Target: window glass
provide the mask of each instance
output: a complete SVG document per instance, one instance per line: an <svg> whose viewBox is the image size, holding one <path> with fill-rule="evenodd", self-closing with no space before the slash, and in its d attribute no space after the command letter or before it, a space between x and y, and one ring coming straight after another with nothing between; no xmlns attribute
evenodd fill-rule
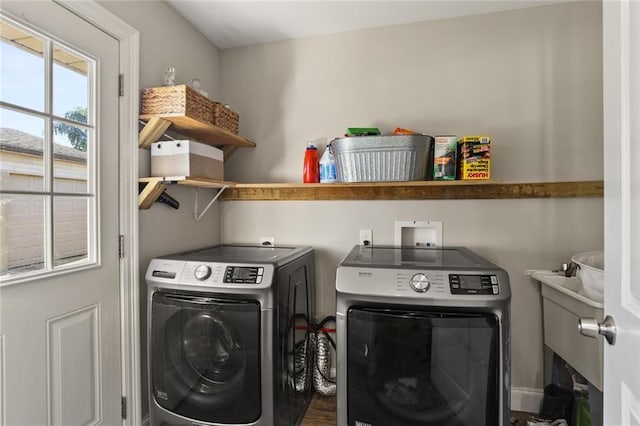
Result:
<svg viewBox="0 0 640 426"><path fill-rule="evenodd" d="M53 168L54 172L54 191L68 193L86 193L88 190L88 146L90 144L89 137L92 133L88 129L78 126L69 124L65 122L54 121L53 127L56 133L63 133L64 135L55 135L53 144L54 156Z"/></svg>
<svg viewBox="0 0 640 426"><path fill-rule="evenodd" d="M44 269L45 253L45 231L44 227L45 209L45 197L40 195L15 195L0 194L0 278L6 278L15 275L38 271Z"/></svg>
<svg viewBox="0 0 640 426"><path fill-rule="evenodd" d="M85 197L65 197L59 196L54 198L53 207L53 236L54 258L54 266L59 266L77 262L82 262L88 259L87 232L89 208L89 199Z"/></svg>
<svg viewBox="0 0 640 426"><path fill-rule="evenodd" d="M16 25L0 20L0 72L0 100L23 107L39 111L44 111L45 101L45 63L43 53L45 44L42 39L27 32Z"/></svg>
<svg viewBox="0 0 640 426"><path fill-rule="evenodd" d="M88 62L79 55L54 43L53 56L53 114L59 117L81 123L88 123L89 89L89 81L88 72L89 66Z"/></svg>
<svg viewBox="0 0 640 426"><path fill-rule="evenodd" d="M0 191L44 191L44 142L45 120L39 117L6 109L0 108Z"/></svg>

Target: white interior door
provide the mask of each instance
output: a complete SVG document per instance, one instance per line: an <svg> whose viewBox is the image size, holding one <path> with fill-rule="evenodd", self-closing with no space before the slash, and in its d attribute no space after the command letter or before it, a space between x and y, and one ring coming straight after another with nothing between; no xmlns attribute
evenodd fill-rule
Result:
<svg viewBox="0 0 640 426"><path fill-rule="evenodd" d="M640 65L640 2L633 0L603 1L604 98L605 219L605 314L611 316L616 323L617 333L615 345L604 343L604 424L608 426L621 425L640 425L640 370L638 366L638 355L640 351L640 166Z"/></svg>
<svg viewBox="0 0 640 426"><path fill-rule="evenodd" d="M62 57L76 49L86 55L95 80L89 84L88 97L95 103L89 107L87 126L78 126L89 133L85 161L95 167L95 175L83 171L69 149L59 151L56 144L46 145L47 138L54 139L54 132L48 123L74 124L57 118L63 113L55 111L56 97L63 96L54 72L53 82L44 84L45 104L53 100L53 116L35 117L45 124L42 167L40 180L35 177L38 171L26 177L37 183L48 175L53 183L40 187L42 203L31 203L31 209L40 208L45 219L44 231L33 224L32 234L44 234L44 259L41 273L20 281L0 283L0 425L40 425L121 424L120 396L122 391L118 236L119 232L118 193L118 74L119 46L116 40L52 1L38 1L2 1L0 11L29 28L38 30L55 41L51 50L56 67L65 61ZM29 209L12 217L6 208L16 198L36 197L30 190L2 191L2 222L16 224L19 219L28 215ZM5 227L0 233L4 247L0 265L6 273L10 259L22 246L10 239L14 232L30 233ZM66 229L69 233L78 232L86 239L84 252L74 257L62 254L71 245L58 232ZM3 104L0 127L4 127L12 115L36 116L31 106L16 108ZM36 82L25 80L0 89L0 97L17 88L27 94ZM6 153L0 158L0 165L18 168L18 162ZM62 214L81 210L81 219L65 223ZM68 60L59 69L79 69L83 67ZM12 190L12 185L0 179L0 190ZM71 46L71 50L54 51L59 46ZM34 47L24 46L24 50L38 51ZM12 134L24 135L18 127ZM16 177L7 172L2 178ZM30 244L38 245L36 237ZM11 154L21 154L16 148ZM47 223L46 215L54 219Z"/></svg>

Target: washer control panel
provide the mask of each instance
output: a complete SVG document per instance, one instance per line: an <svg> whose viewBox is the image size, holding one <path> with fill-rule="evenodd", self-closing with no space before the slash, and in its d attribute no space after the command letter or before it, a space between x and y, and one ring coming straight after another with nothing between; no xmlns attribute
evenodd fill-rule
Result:
<svg viewBox="0 0 640 426"><path fill-rule="evenodd" d="M223 281L224 283L243 284L261 284L264 274L264 267L233 266L227 266L225 270Z"/></svg>
<svg viewBox="0 0 640 426"><path fill-rule="evenodd" d="M192 261L180 261L160 258L151 260L145 277L148 282L214 288L238 289L240 287L244 289L267 288L271 286L275 278L275 266L267 263L261 264L250 264Z"/></svg>
<svg viewBox="0 0 640 426"><path fill-rule="evenodd" d="M413 299L420 300L440 300L446 303L453 301L463 301L476 304L478 300L490 301L505 300L510 298L509 276L500 268L480 270L442 269L432 269L367 268L344 266L339 266L336 275L336 292L343 294L355 295L367 297L384 297L390 300L398 300L403 297L408 301Z"/></svg>
<svg viewBox="0 0 640 426"><path fill-rule="evenodd" d="M463 274L449 274L449 282L451 294L466 295L496 295L500 293L500 289L497 275L485 275Z"/></svg>

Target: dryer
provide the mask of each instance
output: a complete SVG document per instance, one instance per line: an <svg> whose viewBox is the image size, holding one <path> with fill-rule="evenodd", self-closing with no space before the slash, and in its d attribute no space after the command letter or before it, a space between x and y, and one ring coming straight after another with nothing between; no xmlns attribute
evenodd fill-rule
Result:
<svg viewBox="0 0 640 426"><path fill-rule="evenodd" d="M148 288L148 361L150 408L150 425L265 425L294 425L300 423L312 395L310 359L306 339L308 321L314 317L314 253L311 247L273 247L238 245L220 245L196 251L160 257L151 261L146 273Z"/></svg>
<svg viewBox="0 0 640 426"><path fill-rule="evenodd" d="M337 426L417 425L442 426L506 426L510 424L510 363L509 320L510 288L508 274L501 268L463 247L439 248L356 246L338 266L336 280L337 320Z"/></svg>

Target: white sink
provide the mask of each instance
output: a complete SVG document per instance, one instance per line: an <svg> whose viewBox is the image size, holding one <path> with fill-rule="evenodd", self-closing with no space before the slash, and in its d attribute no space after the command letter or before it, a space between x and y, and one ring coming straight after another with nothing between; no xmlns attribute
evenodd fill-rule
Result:
<svg viewBox="0 0 640 426"><path fill-rule="evenodd" d="M560 356L600 391L603 387L602 371L603 347L603 339L601 335L595 339L583 336L578 332L578 318L596 318L600 323L603 319L603 303L593 300L585 293L580 280L574 277L569 278L554 272L534 270L524 272L541 283L541 290L543 305L543 324L544 344Z"/></svg>

